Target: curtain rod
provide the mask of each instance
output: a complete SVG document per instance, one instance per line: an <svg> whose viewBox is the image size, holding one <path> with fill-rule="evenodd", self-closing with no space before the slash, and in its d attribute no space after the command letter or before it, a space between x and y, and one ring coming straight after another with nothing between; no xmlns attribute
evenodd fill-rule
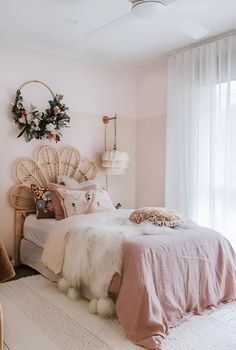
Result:
<svg viewBox="0 0 236 350"><path fill-rule="evenodd" d="M229 31L228 31L212 37L206 39L190 45L184 47L180 49L177 49L169 53L168 56L169 57L173 56L190 51L194 49L203 47L208 44L213 43L226 39L228 39L236 37L236 29L234 29Z"/></svg>

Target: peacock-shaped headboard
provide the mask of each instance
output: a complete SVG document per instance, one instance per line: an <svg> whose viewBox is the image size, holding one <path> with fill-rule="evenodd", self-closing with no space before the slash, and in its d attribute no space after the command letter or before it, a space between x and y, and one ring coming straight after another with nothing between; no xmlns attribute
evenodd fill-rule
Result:
<svg viewBox="0 0 236 350"><path fill-rule="evenodd" d="M43 146L38 151L35 159L28 157L21 158L16 167L16 178L18 179L19 183L10 190L10 201L15 210L15 231L14 244L15 242L14 256L15 264L19 263L19 255L20 241L22 236L24 219L27 214L36 212L35 203L30 186L33 184L40 186L46 187L49 182L56 183L57 181L57 177L61 175L66 175L79 181L80 182L94 179L97 171L96 166L91 160L85 159L81 160L80 152L75 148L71 146L67 146L63 148L58 152L53 146Z"/></svg>

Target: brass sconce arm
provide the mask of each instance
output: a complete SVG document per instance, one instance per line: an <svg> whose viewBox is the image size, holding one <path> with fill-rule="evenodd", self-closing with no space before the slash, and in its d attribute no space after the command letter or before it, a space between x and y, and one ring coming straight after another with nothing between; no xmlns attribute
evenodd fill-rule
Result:
<svg viewBox="0 0 236 350"><path fill-rule="evenodd" d="M114 117L112 117L104 116L103 118L103 122L105 125L106 126L109 122L110 120L114 120L114 143L113 150L116 151L117 149L117 143L116 145L117 137L117 115L116 113ZM106 139L106 136L105 137Z"/></svg>
<svg viewBox="0 0 236 350"><path fill-rule="evenodd" d="M117 119L117 115L116 113L115 117L111 117L105 116L103 118L103 122L104 124L108 124L110 120L116 120Z"/></svg>

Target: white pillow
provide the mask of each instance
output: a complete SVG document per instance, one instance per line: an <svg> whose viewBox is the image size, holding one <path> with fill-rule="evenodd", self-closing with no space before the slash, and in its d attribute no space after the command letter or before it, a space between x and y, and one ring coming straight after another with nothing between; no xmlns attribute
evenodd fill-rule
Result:
<svg viewBox="0 0 236 350"><path fill-rule="evenodd" d="M87 213L89 206L89 193L85 191L79 191L64 189L58 189L57 191L64 200L63 206L64 205L65 216L79 215Z"/></svg>
<svg viewBox="0 0 236 350"><path fill-rule="evenodd" d="M74 179L69 176L65 175L61 175L57 177L57 181L58 183L62 183L64 184L66 188L73 190L95 190L101 187L101 185L95 180L90 180L81 182L81 183Z"/></svg>
<svg viewBox="0 0 236 350"><path fill-rule="evenodd" d="M90 213L102 212L115 210L115 208L106 190L102 189L100 190L92 191L89 191L90 198L90 202L89 207L87 212Z"/></svg>

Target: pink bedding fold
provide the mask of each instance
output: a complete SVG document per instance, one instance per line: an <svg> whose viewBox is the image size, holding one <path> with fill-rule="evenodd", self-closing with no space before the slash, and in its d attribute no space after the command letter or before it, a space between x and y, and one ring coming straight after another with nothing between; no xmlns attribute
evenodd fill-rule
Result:
<svg viewBox="0 0 236 350"><path fill-rule="evenodd" d="M219 304L236 298L236 274L235 270L236 266L235 253L227 240L215 231L199 227L189 229L176 229L172 234L152 236L139 236L124 243L124 260L122 281L116 305L117 314L129 338L136 343L149 349L160 349L160 344L168 333L169 328L178 325L188 316L192 314L200 314L210 307L219 305Z"/></svg>
<svg viewBox="0 0 236 350"><path fill-rule="evenodd" d="M67 234L69 233L71 223L77 222L77 217L73 216L57 222L51 230L43 251L41 259L44 265L54 273L57 274L61 273L63 265L64 259L66 242L67 238Z"/></svg>

